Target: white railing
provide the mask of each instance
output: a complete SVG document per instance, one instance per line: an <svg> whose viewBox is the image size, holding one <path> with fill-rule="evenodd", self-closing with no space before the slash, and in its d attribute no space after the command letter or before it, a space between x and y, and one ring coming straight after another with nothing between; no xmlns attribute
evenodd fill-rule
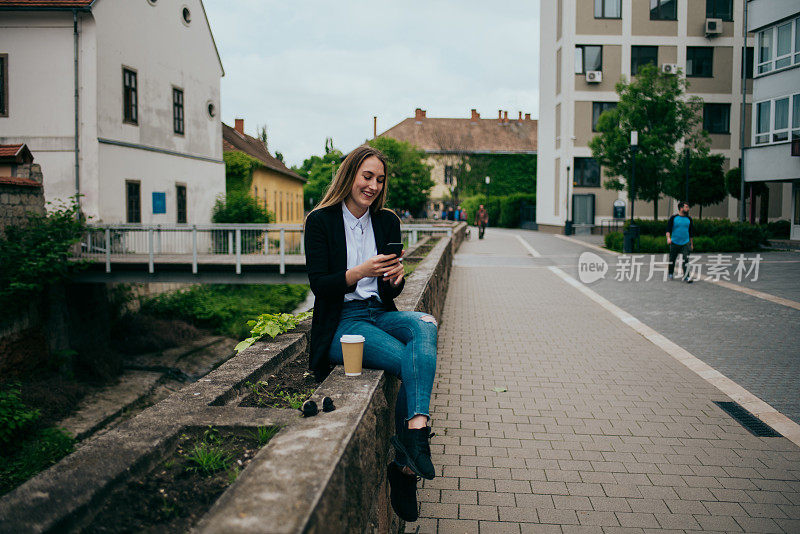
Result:
<svg viewBox="0 0 800 534"><path fill-rule="evenodd" d="M191 256L192 273L197 274L199 264L234 263L236 274L241 274L243 264L278 264L280 274L284 274L288 256L294 264L304 264L304 253L303 226L299 224L218 224L192 225L93 224L89 226L74 257L80 259L105 263L105 272L111 272L112 262L127 263L147 263L149 273L155 272L155 263L188 263ZM422 236L436 234L452 234L454 223L432 224L401 224L401 230L404 243L408 246L416 244Z"/></svg>

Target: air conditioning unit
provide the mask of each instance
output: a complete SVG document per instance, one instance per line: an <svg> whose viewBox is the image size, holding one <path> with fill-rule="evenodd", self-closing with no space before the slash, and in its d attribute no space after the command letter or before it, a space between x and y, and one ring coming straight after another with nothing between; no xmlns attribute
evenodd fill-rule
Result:
<svg viewBox="0 0 800 534"><path fill-rule="evenodd" d="M666 63L664 65L663 63L661 69L663 73L670 74L677 74L678 72L678 64L674 64Z"/></svg>
<svg viewBox="0 0 800 534"><path fill-rule="evenodd" d="M589 83L598 83L602 82L602 71L587 71L586 76L586 81Z"/></svg>
<svg viewBox="0 0 800 534"><path fill-rule="evenodd" d="M722 19L718 18L708 18L705 22L705 32L706 36L721 35L723 30L723 26Z"/></svg>

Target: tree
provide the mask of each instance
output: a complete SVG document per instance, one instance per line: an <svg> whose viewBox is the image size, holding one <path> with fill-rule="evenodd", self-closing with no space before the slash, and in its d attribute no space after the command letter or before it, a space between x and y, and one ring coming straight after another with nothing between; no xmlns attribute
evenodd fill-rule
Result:
<svg viewBox="0 0 800 534"><path fill-rule="evenodd" d="M330 185L333 177L343 157L342 152L334 148L332 139L326 138L326 153L322 157L314 155L304 160L303 164L299 167L293 167L293 170L308 180L304 187L304 205L306 210L311 210L315 205L319 203Z"/></svg>
<svg viewBox="0 0 800 534"><path fill-rule="evenodd" d="M387 207L394 209L408 209L414 214L421 212L427 202L430 190L434 185L431 175L431 167L423 162L424 152L409 143L386 137L379 137L369 140L368 144L384 153L387 157L389 186L387 200Z"/></svg>
<svg viewBox="0 0 800 534"><path fill-rule="evenodd" d="M700 206L700 218L702 218L702 207L716 204L723 201L727 195L726 179L723 171L724 157L720 154L710 154L706 151L698 151L696 155L690 156L689 169L689 198L690 204ZM684 198L686 189L685 154L681 153L667 182L665 190L670 196L680 199Z"/></svg>
<svg viewBox="0 0 800 534"><path fill-rule="evenodd" d="M619 96L619 102L615 109L604 112L598 120L597 129L599 133L589 143L593 155L604 167L607 180L603 185L608 189L620 191L628 189L631 199L641 199L653 202L657 212L657 202L664 189L665 182L676 166L679 156L676 145L681 142L696 152L708 146L708 135L700 128L702 101L698 96L683 99L687 83L683 76L662 73L656 65L647 65L640 68L636 79L628 84L624 79L617 83L615 89ZM630 190L632 159L630 136L631 131L638 131L638 151L636 155L636 164L634 189Z"/></svg>
<svg viewBox="0 0 800 534"><path fill-rule="evenodd" d="M258 138L263 142L265 147L268 151L268 138L267 127L268 126L264 125L259 127L258 134Z"/></svg>
<svg viewBox="0 0 800 534"><path fill-rule="evenodd" d="M769 190L764 182L746 182L745 192L746 196L752 195L754 204L757 197L761 199L761 207L759 215L759 222L765 225L768 221ZM730 195L740 201L740 192L741 170L737 167L729 170L725 176L727 191Z"/></svg>

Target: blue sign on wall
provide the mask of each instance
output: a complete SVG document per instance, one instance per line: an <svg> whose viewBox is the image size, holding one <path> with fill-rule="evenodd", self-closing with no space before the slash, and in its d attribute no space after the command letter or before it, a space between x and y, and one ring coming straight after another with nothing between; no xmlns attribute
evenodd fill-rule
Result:
<svg viewBox="0 0 800 534"><path fill-rule="evenodd" d="M152 210L153 214L166 214L166 192L152 192Z"/></svg>

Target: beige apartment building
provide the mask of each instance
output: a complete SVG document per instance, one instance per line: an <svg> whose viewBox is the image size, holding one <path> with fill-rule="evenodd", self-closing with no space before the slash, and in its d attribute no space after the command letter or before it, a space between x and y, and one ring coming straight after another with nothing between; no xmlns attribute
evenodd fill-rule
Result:
<svg viewBox="0 0 800 534"><path fill-rule="evenodd" d="M540 98L537 197L537 221L543 230L559 231L566 220L572 220L578 229L596 228L613 219L613 205L624 206L626 215L631 215L626 193L604 189L603 171L588 148L599 114L613 106L618 99L614 86L622 78L630 80L642 65L655 62L665 73L680 70L689 82L689 93L704 99L703 126L710 134L712 152L725 155L725 169L739 165L740 151L741 79L743 66L748 67L748 78L752 77L752 37L748 39L748 48L743 62L743 0L555 0L541 2L540 39ZM729 197L720 204L702 209L704 217L737 218L738 201ZM651 218L655 215L652 202L636 201L636 217ZM674 199L665 198L658 205L658 218L664 218L675 210ZM748 103L746 132L749 141L750 107ZM746 85L749 94L753 82L748 79Z"/></svg>

